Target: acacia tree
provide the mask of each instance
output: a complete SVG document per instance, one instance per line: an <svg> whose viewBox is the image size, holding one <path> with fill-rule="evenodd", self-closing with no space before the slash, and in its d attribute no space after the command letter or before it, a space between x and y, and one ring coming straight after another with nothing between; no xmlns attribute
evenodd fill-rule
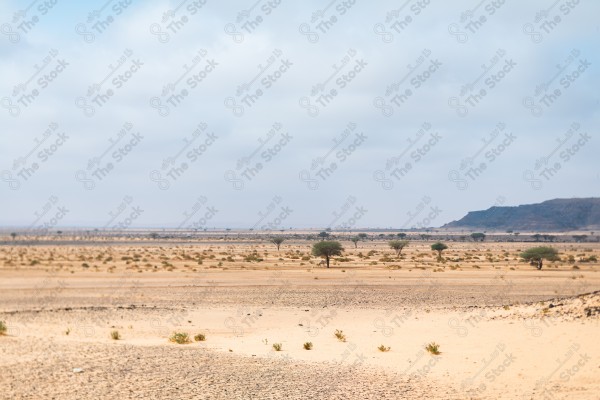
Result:
<svg viewBox="0 0 600 400"><path fill-rule="evenodd" d="M270 241L271 241L271 243L275 244L277 248L277 249L279 253L280 246L285 240L284 238L280 237L272 237Z"/></svg>
<svg viewBox="0 0 600 400"><path fill-rule="evenodd" d="M323 231L321 232L317 235L322 240L324 240L330 236L329 232Z"/></svg>
<svg viewBox="0 0 600 400"><path fill-rule="evenodd" d="M550 260L550 261L558 259L558 252L554 248L545 246L530 248L525 251L521 253L520 257L527 261L534 262L537 264L537 269L540 270L542 269L543 259Z"/></svg>
<svg viewBox="0 0 600 400"><path fill-rule="evenodd" d="M585 241L587 237L587 235L574 235L572 236L575 241L579 243Z"/></svg>
<svg viewBox="0 0 600 400"><path fill-rule="evenodd" d="M475 241L479 241L483 242L484 241L486 236L485 233L475 232L477 233L473 233L470 235L473 240Z"/></svg>
<svg viewBox="0 0 600 400"><path fill-rule="evenodd" d="M431 245L431 249L438 252L438 256L436 260L441 261L442 257L442 254L443 250L447 249L449 247L447 245L441 242L437 242Z"/></svg>
<svg viewBox="0 0 600 400"><path fill-rule="evenodd" d="M400 258L402 250L409 245L409 241L407 240L393 240L388 243L390 247L396 251L396 256Z"/></svg>
<svg viewBox="0 0 600 400"><path fill-rule="evenodd" d="M361 239L357 236L350 238L350 241L354 243L355 247L355 249L357 248L357 244Z"/></svg>
<svg viewBox="0 0 600 400"><path fill-rule="evenodd" d="M369 236L365 233L359 233L358 236L361 240L365 241L368 237Z"/></svg>
<svg viewBox="0 0 600 400"><path fill-rule="evenodd" d="M14 241L17 235L17 234L16 232L12 232L10 235L12 237L13 241Z"/></svg>
<svg viewBox="0 0 600 400"><path fill-rule="evenodd" d="M341 255L343 250L344 250L341 244L337 241L322 241L314 244L312 250L312 255L319 257L324 257L326 262L327 268L329 268L330 260L331 256Z"/></svg>

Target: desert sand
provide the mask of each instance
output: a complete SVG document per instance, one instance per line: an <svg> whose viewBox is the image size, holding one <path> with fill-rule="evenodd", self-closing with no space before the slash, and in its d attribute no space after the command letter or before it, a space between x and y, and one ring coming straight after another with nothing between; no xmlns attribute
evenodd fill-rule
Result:
<svg viewBox="0 0 600 400"><path fill-rule="evenodd" d="M285 241L280 251L265 241L145 242L75 243L23 245L9 240L0 249L0 318L9 329L0 339L0 399L524 399L600 399L600 280L596 258L600 255L599 243L555 243L563 261L548 263L540 272L517 257L530 243L450 243L443 262L437 262L428 242L412 242L398 258L384 240L344 244L346 250L328 269L317 266L320 259L310 256L311 241ZM168 340L176 332L189 334L190 343L178 344ZM436 356L425 349L430 342L440 345ZM202 333L206 340L196 342L193 336ZM110 337L112 331L119 331L119 341ZM305 342L312 342L312 350L303 349ZM344 341L333 335L340 330Z"/></svg>

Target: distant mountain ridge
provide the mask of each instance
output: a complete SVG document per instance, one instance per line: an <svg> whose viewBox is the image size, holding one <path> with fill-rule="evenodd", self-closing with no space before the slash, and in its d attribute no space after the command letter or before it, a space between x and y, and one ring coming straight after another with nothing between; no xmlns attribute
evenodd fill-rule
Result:
<svg viewBox="0 0 600 400"><path fill-rule="evenodd" d="M514 207L492 207L486 210L470 212L460 220L451 222L441 227L453 229L461 228L465 229L492 230L541 231L600 230L600 198L576 198L572 199L555 199L536 204L522 205Z"/></svg>

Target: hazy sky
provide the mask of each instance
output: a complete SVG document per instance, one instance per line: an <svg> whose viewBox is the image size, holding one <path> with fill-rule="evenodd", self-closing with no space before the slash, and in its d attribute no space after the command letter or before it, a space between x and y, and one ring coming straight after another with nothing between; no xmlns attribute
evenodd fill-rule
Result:
<svg viewBox="0 0 600 400"><path fill-rule="evenodd" d="M64 226L223 228L385 227L404 228L440 225L495 204L514 205L556 198L598 196L600 185L599 144L600 74L600 1L416 1L335 1L94 0L81 2L62 0L3 0L0 4L0 225L53 229Z"/></svg>

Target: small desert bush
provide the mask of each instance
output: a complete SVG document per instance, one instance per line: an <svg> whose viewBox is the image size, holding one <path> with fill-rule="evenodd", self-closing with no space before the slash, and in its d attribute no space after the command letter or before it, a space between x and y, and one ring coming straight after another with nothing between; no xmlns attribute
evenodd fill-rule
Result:
<svg viewBox="0 0 600 400"><path fill-rule="evenodd" d="M386 352L390 351L391 347L387 347L383 344L379 346L378 349L381 352Z"/></svg>
<svg viewBox="0 0 600 400"><path fill-rule="evenodd" d="M0 321L0 336L2 336L6 334L7 330L7 326L5 322L6 321Z"/></svg>
<svg viewBox="0 0 600 400"><path fill-rule="evenodd" d="M190 343L190 339L188 334L187 333L179 332L174 332L169 339L170 342L172 342L180 344L185 344Z"/></svg>
<svg viewBox="0 0 600 400"><path fill-rule="evenodd" d="M263 261L263 258L260 258L256 252L255 252L244 256L244 261L247 262L259 262Z"/></svg>
<svg viewBox="0 0 600 400"><path fill-rule="evenodd" d="M430 342L425 348L428 352L434 355L438 355L442 353L438 350L440 346L434 342Z"/></svg>
<svg viewBox="0 0 600 400"><path fill-rule="evenodd" d="M336 330L334 334L337 339L342 342L346 342L346 337L342 330Z"/></svg>
<svg viewBox="0 0 600 400"><path fill-rule="evenodd" d="M206 338L205 334L200 333L200 334L195 335L194 338L195 341L205 341L206 339Z"/></svg>
<svg viewBox="0 0 600 400"><path fill-rule="evenodd" d="M281 351L282 349L282 344L280 343L274 343L272 346L275 351Z"/></svg>
<svg viewBox="0 0 600 400"><path fill-rule="evenodd" d="M121 337L120 333L116 330L112 331L111 332L111 338L114 340L120 340L121 338Z"/></svg>
<svg viewBox="0 0 600 400"><path fill-rule="evenodd" d="M313 346L312 342L305 342L303 345L304 349L307 350L312 350Z"/></svg>

